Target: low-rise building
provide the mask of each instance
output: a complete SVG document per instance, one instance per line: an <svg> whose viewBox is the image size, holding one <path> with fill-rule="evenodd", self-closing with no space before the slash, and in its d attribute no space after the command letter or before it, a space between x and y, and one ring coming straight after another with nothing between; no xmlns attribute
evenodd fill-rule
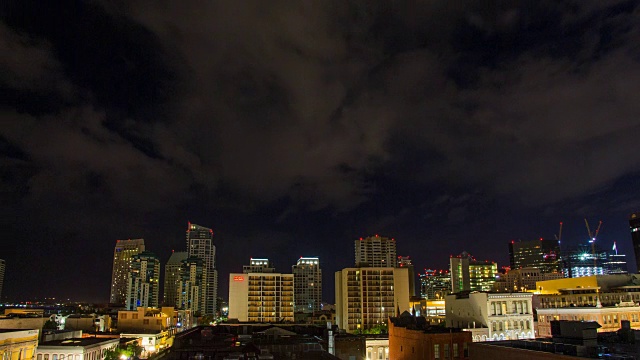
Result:
<svg viewBox="0 0 640 360"><path fill-rule="evenodd" d="M365 335L366 353L366 359L369 360L379 359L388 360L390 359L389 350L389 334L380 334L378 335Z"/></svg>
<svg viewBox="0 0 640 360"><path fill-rule="evenodd" d="M92 332L96 331L96 315L80 314L72 314L62 318L61 321L63 324L63 329L68 330L81 330L85 332Z"/></svg>
<svg viewBox="0 0 640 360"><path fill-rule="evenodd" d="M172 321L174 313L174 307L164 307L160 309L139 307L135 310L129 311L118 311L118 323L117 328L119 332L138 333L155 333L163 331L166 331L172 327Z"/></svg>
<svg viewBox="0 0 640 360"><path fill-rule="evenodd" d="M533 293L498 293L476 292L462 292L446 296L446 327L466 329L481 328L487 328L487 341L500 340L535 338L532 303ZM485 341L481 338L474 338L474 341Z"/></svg>
<svg viewBox="0 0 640 360"><path fill-rule="evenodd" d="M440 300L435 300L419 298L410 298L410 307L412 312L417 316L421 316L425 317L428 323L432 325L436 325L445 322L446 317L445 302L444 297Z"/></svg>
<svg viewBox="0 0 640 360"><path fill-rule="evenodd" d="M41 343L36 350L36 360L103 360L105 356L106 351L115 349L119 343L119 339L91 338L71 338L73 339L57 340Z"/></svg>
<svg viewBox="0 0 640 360"><path fill-rule="evenodd" d="M160 351L167 347L171 346L171 337L169 331L161 331L157 332L142 333L140 332L132 333L121 333L120 336L121 339L137 339L138 344L143 348L143 357L147 357L158 351Z"/></svg>
<svg viewBox="0 0 640 360"><path fill-rule="evenodd" d="M30 315L18 315L14 315L2 317L0 315L0 329L5 330L13 330L17 329L26 330L31 330L36 329L38 330L41 335L45 323L49 320L49 317L37 317Z"/></svg>
<svg viewBox="0 0 640 360"><path fill-rule="evenodd" d="M640 285L637 285L640 279L635 275L603 275L538 282L539 299L539 305L537 309L538 319L538 335L542 337L551 337L551 321L558 320L594 321L601 325L597 332L610 332L619 330L622 321L629 320L631 329L640 329Z"/></svg>
<svg viewBox="0 0 640 360"><path fill-rule="evenodd" d="M39 330L35 329L28 330L14 329L2 329L0 332L0 359L7 360L14 360L33 359L38 344Z"/></svg>
<svg viewBox="0 0 640 360"><path fill-rule="evenodd" d="M471 333L457 329L449 329L438 326L429 326L425 318L413 316L407 312L403 312L399 317L390 318L389 325L389 357L380 357L381 353L373 354L372 359L417 360L428 359L426 360L439 359L469 359L469 346L472 341L472 337Z"/></svg>

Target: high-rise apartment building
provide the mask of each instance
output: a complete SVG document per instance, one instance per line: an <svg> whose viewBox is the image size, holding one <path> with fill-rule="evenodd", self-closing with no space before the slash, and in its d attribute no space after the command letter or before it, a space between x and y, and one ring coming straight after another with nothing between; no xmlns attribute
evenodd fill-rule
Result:
<svg viewBox="0 0 640 360"><path fill-rule="evenodd" d="M0 259L0 302L2 298L3 282L4 282L5 270L6 265L5 261L6 260Z"/></svg>
<svg viewBox="0 0 640 360"><path fill-rule="evenodd" d="M205 292L205 299L204 314L211 315L215 315L217 307L217 281L216 248L213 241L213 230L199 225L189 223L186 235L187 248L189 257L196 257L202 259L206 275Z"/></svg>
<svg viewBox="0 0 640 360"><path fill-rule="evenodd" d="M159 286L160 266L160 262L156 255L148 251L143 251L142 253L132 256L128 278L127 286L126 305L127 310L135 310L139 307L158 307Z"/></svg>
<svg viewBox="0 0 640 360"><path fill-rule="evenodd" d="M409 256L398 256L397 261L397 267L403 267L408 269L409 292L410 296L415 296L415 272L414 267L411 260Z"/></svg>
<svg viewBox="0 0 640 360"><path fill-rule="evenodd" d="M359 240L355 240L355 261L356 267L396 267L396 242L394 238L381 237L376 235L365 238L360 238Z"/></svg>
<svg viewBox="0 0 640 360"><path fill-rule="evenodd" d="M128 277L131 261L134 255L137 255L145 250L144 239L130 239L126 240L117 240L114 251L112 277L110 299L110 303L124 305L126 301Z"/></svg>
<svg viewBox="0 0 640 360"><path fill-rule="evenodd" d="M634 251L636 262L637 271L640 272L640 212L637 212L630 215L629 220L630 229Z"/></svg>
<svg viewBox="0 0 640 360"><path fill-rule="evenodd" d="M560 246L558 240L542 239L538 240L526 241L511 241L509 245L510 265L511 269L528 268L535 268L539 269L544 273L560 272L562 268L562 264L560 254Z"/></svg>
<svg viewBox="0 0 640 360"><path fill-rule="evenodd" d="M229 278L229 318L252 322L271 322L294 321L294 275L274 272L258 273L251 272L247 273L230 273Z"/></svg>
<svg viewBox="0 0 640 360"><path fill-rule="evenodd" d="M312 313L321 310L322 294L322 271L320 267L319 257L301 257L297 262L297 264L292 266L292 271L294 278L294 288L295 312Z"/></svg>
<svg viewBox="0 0 640 360"><path fill-rule="evenodd" d="M189 257L182 260L179 272L179 279L176 290L177 294L177 307L184 310L191 310L192 313L199 315L204 313L206 301L205 294L206 271L203 259L196 257Z"/></svg>
<svg viewBox="0 0 640 360"><path fill-rule="evenodd" d="M448 270L441 270L425 269L425 273L419 275L421 288L420 297L427 299L431 299L442 300L447 294L451 293L452 286L451 285L451 276Z"/></svg>
<svg viewBox="0 0 640 360"><path fill-rule="evenodd" d="M243 273L272 273L276 271L269 259L258 259L250 258L250 265L243 265Z"/></svg>
<svg viewBox="0 0 640 360"><path fill-rule="evenodd" d="M347 268L335 273L336 319L337 325L348 332L355 332L359 330L367 330L375 327L387 325L389 317L397 316L403 312L410 310L409 299L408 271L406 268L390 267L363 267L361 268Z"/></svg>
<svg viewBox="0 0 640 360"><path fill-rule="evenodd" d="M456 293L464 291L491 291L494 285L498 272L496 263L491 261L479 261L474 258L466 251L455 257L450 257L450 267L452 292Z"/></svg>
<svg viewBox="0 0 640 360"><path fill-rule="evenodd" d="M182 265L182 261L188 257L188 252L173 252L165 266L163 296L163 302L164 306L176 306L178 294L178 285L180 281L180 269Z"/></svg>

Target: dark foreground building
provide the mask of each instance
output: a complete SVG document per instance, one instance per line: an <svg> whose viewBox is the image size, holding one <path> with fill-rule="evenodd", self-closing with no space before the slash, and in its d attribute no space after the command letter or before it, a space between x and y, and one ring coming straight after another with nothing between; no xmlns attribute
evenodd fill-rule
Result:
<svg viewBox="0 0 640 360"><path fill-rule="evenodd" d="M320 327L287 325L277 326L265 324L238 324L234 325L220 325L213 327L197 327L176 335L173 346L162 360L207 360L240 359L244 360L257 359L307 359L312 360L319 359L338 360L339 358L330 354L328 350L328 342L323 335L327 333Z"/></svg>
<svg viewBox="0 0 640 360"><path fill-rule="evenodd" d="M640 270L640 212L638 212L630 215L629 221L630 229L636 262L636 266L639 272Z"/></svg>
<svg viewBox="0 0 640 360"><path fill-rule="evenodd" d="M399 360L446 359L469 359L469 346L472 342L472 333L458 329L445 328L438 326L430 326L424 317L418 316L414 316L405 311L398 317L390 318L389 325L389 359Z"/></svg>

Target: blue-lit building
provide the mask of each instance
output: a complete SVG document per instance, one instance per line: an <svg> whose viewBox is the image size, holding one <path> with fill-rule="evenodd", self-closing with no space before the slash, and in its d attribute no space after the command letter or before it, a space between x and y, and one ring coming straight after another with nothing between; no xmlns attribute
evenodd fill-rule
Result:
<svg viewBox="0 0 640 360"><path fill-rule="evenodd" d="M574 278L586 276L596 275L627 274L626 256L623 254L618 254L616 249L610 252L603 250L597 246L593 247L590 245L579 245L579 246L571 248L563 252L563 275L567 278Z"/></svg>

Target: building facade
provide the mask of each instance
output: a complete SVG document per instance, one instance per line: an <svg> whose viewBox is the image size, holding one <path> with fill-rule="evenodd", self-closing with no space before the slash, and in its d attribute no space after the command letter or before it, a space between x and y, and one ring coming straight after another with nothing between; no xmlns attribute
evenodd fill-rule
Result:
<svg viewBox="0 0 640 360"><path fill-rule="evenodd" d="M144 239L129 239L127 240L117 240L114 251L113 264L111 287L110 302L116 304L125 305L127 293L127 289L128 277L130 266L133 256L145 251Z"/></svg>
<svg viewBox="0 0 640 360"><path fill-rule="evenodd" d="M491 261L479 261L474 258L468 252L464 252L459 255L450 259L451 289L453 293L465 291L492 291L498 273L497 264Z"/></svg>
<svg viewBox="0 0 640 360"><path fill-rule="evenodd" d="M607 332L620 330L621 320L629 320L632 329L640 329L640 284L640 276L634 275L611 275L595 276L538 282L539 295L538 318L538 330L540 336L551 336L551 328L550 321L556 320L597 321L601 326L597 332Z"/></svg>
<svg viewBox="0 0 640 360"><path fill-rule="evenodd" d="M432 327L425 323L421 317L415 317L405 312L397 317L391 318L389 324L389 356L384 357L380 354L373 354L372 359L413 360L462 359L469 359L469 347L472 341L472 333L465 331L461 331L458 329L447 329L440 327Z"/></svg>
<svg viewBox="0 0 640 360"><path fill-rule="evenodd" d="M4 281L6 264L5 260L1 259L0 260L0 303L2 300L2 295L3 285Z"/></svg>
<svg viewBox="0 0 640 360"><path fill-rule="evenodd" d="M277 273L230 273L229 278L229 318L252 322L275 322L294 321L294 275Z"/></svg>
<svg viewBox="0 0 640 360"><path fill-rule="evenodd" d="M131 262L128 277L126 303L127 310L133 310L139 307L158 307L160 266L160 262L156 255L148 251L143 252L133 256Z"/></svg>
<svg viewBox="0 0 640 360"><path fill-rule="evenodd" d="M178 285L180 281L180 269L182 265L182 261L188 257L188 252L173 252L165 266L163 296L163 306L177 306L178 290Z"/></svg>
<svg viewBox="0 0 640 360"><path fill-rule="evenodd" d="M636 268L639 273L640 271L640 212L630 214L629 221L630 231L633 245L636 262Z"/></svg>
<svg viewBox="0 0 640 360"><path fill-rule="evenodd" d="M202 259L206 273L205 288L205 297L204 314L215 315L217 308L217 285L218 279L216 259L216 247L213 240L213 230L199 225L189 223L186 234L186 238L188 253L189 257L196 257Z"/></svg>
<svg viewBox="0 0 640 360"><path fill-rule="evenodd" d="M181 266L179 272L179 278L176 290L177 294L177 301L176 305L179 309L188 310L198 315L204 314L205 310L205 292L206 270L202 259L195 257L189 257L181 261Z"/></svg>
<svg viewBox="0 0 640 360"><path fill-rule="evenodd" d="M398 256L397 263L397 267L402 267L407 268L408 272L409 282L409 292L410 296L415 296L415 272L414 267L411 260L409 256Z"/></svg>
<svg viewBox="0 0 640 360"><path fill-rule="evenodd" d="M355 261L356 267L396 267L396 242L394 238L381 237L376 235L365 238L360 238L359 240L355 240Z"/></svg>
<svg viewBox="0 0 640 360"><path fill-rule="evenodd" d="M446 314L445 301L443 296L441 300L417 298L410 298L410 307L413 315L418 316L423 316L426 320L427 324L432 325L437 325L445 323L446 318Z"/></svg>
<svg viewBox="0 0 640 360"><path fill-rule="evenodd" d="M597 245L593 247L590 245L579 245L570 248L563 253L563 274L565 278L573 278L596 275L605 275L605 264L608 259L608 255L606 251L600 249Z"/></svg>
<svg viewBox="0 0 640 360"><path fill-rule="evenodd" d="M471 329L478 328L486 328L488 332L487 339L474 339L474 341L486 341L520 339L535 339L533 316L532 299L533 293L509 293L464 292L449 295L445 297L446 309L446 327Z"/></svg>
<svg viewBox="0 0 640 360"><path fill-rule="evenodd" d="M119 345L119 339L103 338L71 338L73 339L56 340L45 342L38 345L36 352L36 356L35 360L104 360L107 350L114 350Z"/></svg>
<svg viewBox="0 0 640 360"><path fill-rule="evenodd" d="M451 276L449 270L441 270L425 269L425 274L419 274L420 282L420 297L427 299L444 299L444 296L450 293L452 288L451 281Z"/></svg>
<svg viewBox="0 0 640 360"><path fill-rule="evenodd" d="M559 279L563 278L563 274L560 272L544 273L538 268L519 268L510 270L504 274L498 274L494 286L494 291L501 292L535 291L537 282L551 280Z"/></svg>
<svg viewBox="0 0 640 360"><path fill-rule="evenodd" d="M512 270L523 268L537 268L543 273L561 272L562 266L559 242L557 240L543 239L538 240L524 241L511 241L509 244L510 266Z"/></svg>
<svg viewBox="0 0 640 360"><path fill-rule="evenodd" d="M151 308L140 307L134 310L118 311L118 324L117 326L118 332L135 333L156 333L169 330L174 326L173 322L175 309L173 307Z"/></svg>
<svg viewBox="0 0 640 360"><path fill-rule="evenodd" d="M397 268L383 267L375 268L364 267L360 268L347 268L335 273L336 317L337 326L351 333L371 329L377 326L386 326L389 317L396 316L401 311L410 310L408 277L406 268Z"/></svg>
<svg viewBox="0 0 640 360"><path fill-rule="evenodd" d="M269 259L263 258L264 259L252 258L251 257L249 265L243 265L243 273L274 273L275 269Z"/></svg>
<svg viewBox="0 0 640 360"><path fill-rule="evenodd" d="M294 288L295 312L312 313L321 310L322 296L322 271L320 267L319 257L301 257L297 262L297 264L292 266L292 271L294 278Z"/></svg>
<svg viewBox="0 0 640 360"><path fill-rule="evenodd" d="M18 330L9 329L5 330L0 330L0 359L7 360L32 360L34 357L38 343L39 334L39 330Z"/></svg>

